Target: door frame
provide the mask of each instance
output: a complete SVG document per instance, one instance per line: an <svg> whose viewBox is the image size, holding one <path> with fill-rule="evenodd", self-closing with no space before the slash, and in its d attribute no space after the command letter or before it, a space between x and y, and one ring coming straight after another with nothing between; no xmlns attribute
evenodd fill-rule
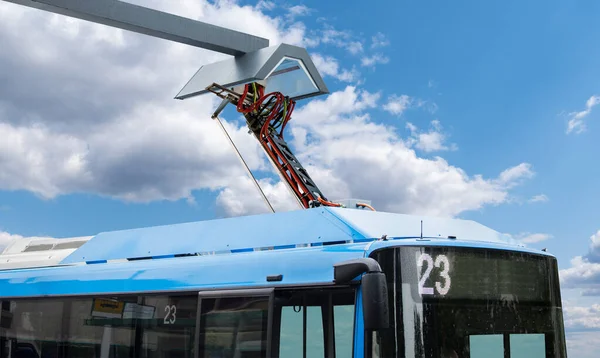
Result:
<svg viewBox="0 0 600 358"><path fill-rule="evenodd" d="M203 299L223 298L242 297L268 297L267 332L266 353L267 357L271 356L272 325L273 319L274 295L275 289L272 287L268 288L246 289L231 289L208 291L202 291L198 292L198 297L196 323L195 333L196 347L194 354L194 358L199 358L199 346L202 306L201 306Z"/></svg>

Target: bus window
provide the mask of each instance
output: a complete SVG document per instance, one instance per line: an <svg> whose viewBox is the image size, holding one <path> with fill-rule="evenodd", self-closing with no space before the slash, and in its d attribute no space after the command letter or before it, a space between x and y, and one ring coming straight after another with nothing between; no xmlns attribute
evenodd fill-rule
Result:
<svg viewBox="0 0 600 358"><path fill-rule="evenodd" d="M469 338L470 358L504 358L504 342L503 335L499 335L471 335Z"/></svg>
<svg viewBox="0 0 600 358"><path fill-rule="evenodd" d="M196 294L184 296L134 296L14 300L2 305L4 315L11 318L0 330L1 353L0 358L18 358L23 357L46 358L79 357L124 358L134 357L141 358L190 358L194 356L193 346L198 298Z"/></svg>
<svg viewBox="0 0 600 358"><path fill-rule="evenodd" d="M194 358L194 340L198 300L197 295L187 295L183 296L146 296L140 304L133 305L127 311L127 317L135 317L139 323L136 335L137 342L136 347L141 353L136 357L145 358Z"/></svg>
<svg viewBox="0 0 600 358"><path fill-rule="evenodd" d="M353 353L355 309L355 290L350 289L331 291L322 290L314 291L283 291L278 293L276 302L274 329L279 331L274 334L275 350L280 358L321 358L325 357L338 358L351 358Z"/></svg>
<svg viewBox="0 0 600 358"><path fill-rule="evenodd" d="M267 336L267 328L269 301L269 297L222 297L218 298L201 298L201 309L198 352L200 358L261 358L266 357Z"/></svg>
<svg viewBox="0 0 600 358"><path fill-rule="evenodd" d="M323 358L325 354L323 324L321 307L296 307L287 306L282 308L281 316L280 343L279 357L299 358L303 358L303 349L304 309L306 308L306 357Z"/></svg>
<svg viewBox="0 0 600 358"><path fill-rule="evenodd" d="M121 313L124 306L129 302L135 301L137 297L129 297L117 299L106 297L97 298L64 298L20 300L10 301L9 312L12 317L10 325L1 331L2 339L8 348L3 350L3 358L28 357L54 357L95 356L103 358L130 357L134 351L135 328L132 323L121 320Z"/></svg>
<svg viewBox="0 0 600 358"><path fill-rule="evenodd" d="M545 336L542 334L510 334L510 358L546 358L546 349Z"/></svg>
<svg viewBox="0 0 600 358"><path fill-rule="evenodd" d="M354 305L347 304L345 305L338 305L334 306L334 325L336 354L336 358L351 358L353 351L354 323Z"/></svg>

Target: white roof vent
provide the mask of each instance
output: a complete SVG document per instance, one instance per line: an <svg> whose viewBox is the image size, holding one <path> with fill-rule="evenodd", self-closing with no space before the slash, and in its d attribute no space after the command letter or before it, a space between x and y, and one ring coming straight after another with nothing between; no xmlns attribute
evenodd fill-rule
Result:
<svg viewBox="0 0 600 358"><path fill-rule="evenodd" d="M61 238L29 238L17 239L7 246L0 255L0 270L6 269L44 267L57 265L66 257L76 250L93 237L89 236L87 237Z"/></svg>

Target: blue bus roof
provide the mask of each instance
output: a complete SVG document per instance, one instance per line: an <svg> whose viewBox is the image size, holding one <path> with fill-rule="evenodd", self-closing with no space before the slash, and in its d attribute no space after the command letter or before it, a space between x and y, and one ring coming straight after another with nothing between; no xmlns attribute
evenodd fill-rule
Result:
<svg viewBox="0 0 600 358"><path fill-rule="evenodd" d="M20 297L66 295L100 295L142 292L191 291L229 287L253 287L269 285L299 285L333 283L333 265L341 261L369 256L373 250L396 245L442 245L512 249L535 252L517 245L509 237L471 221L405 215L340 208L317 208L307 210L241 217L103 233L96 235L64 259L58 266L14 269L0 271L0 297ZM282 275L282 280L276 283L267 281L268 275ZM421 220L423 224L423 239L421 239ZM387 241L380 240L383 235L387 235Z"/></svg>
<svg viewBox="0 0 600 358"><path fill-rule="evenodd" d="M453 236L462 240L477 242L516 244L510 237L497 232L473 221L444 218L439 218L350 209L326 207L286 212L221 219L127 230L102 233L95 236L61 262L63 264L104 262L112 260L192 254L222 253L226 252L235 253L267 248L295 247L299 245L320 245L328 243L346 243L371 241L386 235L390 238L409 238L420 237L422 228L424 237L436 238Z"/></svg>

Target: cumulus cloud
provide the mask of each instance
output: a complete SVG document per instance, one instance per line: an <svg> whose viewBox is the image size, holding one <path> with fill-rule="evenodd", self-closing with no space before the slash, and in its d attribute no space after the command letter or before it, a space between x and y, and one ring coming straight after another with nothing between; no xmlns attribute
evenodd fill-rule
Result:
<svg viewBox="0 0 600 358"><path fill-rule="evenodd" d="M238 176L229 186L221 191L217 198L217 204L222 211L224 216L235 216L257 214L271 211L250 179L246 176ZM267 199L275 211L285 211L302 209L290 192L286 184L280 181L275 182L269 178L258 180L259 184Z"/></svg>
<svg viewBox="0 0 600 358"><path fill-rule="evenodd" d="M305 16L309 15L312 11L311 9L304 5L295 5L288 8L288 14L292 17Z"/></svg>
<svg viewBox="0 0 600 358"><path fill-rule="evenodd" d="M381 107L386 111L391 114L395 115L400 116L409 108L421 108L427 111L432 114L436 112L438 108L434 102L424 100L417 98L415 98L405 94L401 95L391 94L393 95L388 96L386 103Z"/></svg>
<svg viewBox="0 0 600 358"><path fill-rule="evenodd" d="M600 304L594 304L590 307L572 306L565 305L564 309L564 317L565 328L570 331L600 330Z"/></svg>
<svg viewBox="0 0 600 358"><path fill-rule="evenodd" d="M567 128L566 133L569 134L574 131L577 134L582 132L586 130L585 118L589 116L592 111L592 108L599 104L600 104L600 95L592 95L586 102L586 107L583 111L569 113L569 120L567 124Z"/></svg>
<svg viewBox="0 0 600 358"><path fill-rule="evenodd" d="M576 256L571 261L571 267L560 271L562 286L566 288L578 288L583 289L583 294L589 296L600 295L600 230L590 237L590 244L588 253L583 256Z"/></svg>
<svg viewBox="0 0 600 358"><path fill-rule="evenodd" d="M511 188L522 183L526 179L533 178L534 174L530 163L522 163L518 165L507 169L502 172L498 178L498 182L504 185L509 188Z"/></svg>
<svg viewBox="0 0 600 358"><path fill-rule="evenodd" d="M371 200L379 210L447 216L453 216L466 210L476 210L485 205L501 204L507 200L508 189L532 174L531 167L525 163L506 169L496 178L485 179L478 175L470 176L459 168L452 166L441 158L427 159L418 157L406 140L397 134L394 128L375 123L370 116L370 110L378 106L382 96L348 85L343 91L334 92L325 99L315 100L297 108L290 123L290 142L294 147L298 157L327 198L331 200L355 197ZM241 190L234 197L243 197Z"/></svg>
<svg viewBox="0 0 600 358"><path fill-rule="evenodd" d="M590 237L590 249L587 255L586 254L586 259L592 262L599 263L600 263L600 230L598 230L595 234Z"/></svg>
<svg viewBox="0 0 600 358"><path fill-rule="evenodd" d="M361 65L365 67L373 67L378 64L385 64L389 63L390 59L386 56L380 53L376 53L370 56L365 56L361 58Z"/></svg>
<svg viewBox="0 0 600 358"><path fill-rule="evenodd" d="M353 55L357 55L363 52L364 48L362 42L357 38L349 31L344 31L335 29L330 25L325 24L323 29L320 32L317 42L324 44L331 45L342 48L346 49L349 53Z"/></svg>
<svg viewBox="0 0 600 358"><path fill-rule="evenodd" d="M0 41L3 45L0 61L4 73L8 74L0 87L0 188L11 190L25 189L47 198L74 192L89 192L136 201L143 201L189 197L192 190L203 188L216 189L226 187L230 178L241 173L237 160L210 115L216 103L212 97L196 98L182 102L171 99L200 65L222 59L224 55L12 4L0 3ZM144 5L267 37L274 44L284 41L299 45L303 36L296 36L297 27L285 27L282 20L266 16L255 8L228 2L210 3L193 1L170 2L150 1ZM229 128L253 169L261 169L265 163L257 144L242 125L232 120Z"/></svg>
<svg viewBox="0 0 600 358"><path fill-rule="evenodd" d="M477 175L470 177L460 169L452 166L441 158L429 159L420 158L395 131L393 127L375 123L371 118L368 110L376 106L381 96L349 86L344 90L334 93L325 99L315 100L296 110L291 126L298 155L316 181L323 186L322 190L336 197L357 197L371 200L383 210L453 216L465 210L475 210L486 204L496 204L504 202L507 196L507 188L531 173L530 167L524 163L508 170L497 179L485 179Z"/></svg>
<svg viewBox="0 0 600 358"><path fill-rule="evenodd" d="M395 115L400 115L408 108L409 108L412 102L412 98L407 95L392 95L388 97L387 102L383 105L383 109L388 112Z"/></svg>
<svg viewBox="0 0 600 358"><path fill-rule="evenodd" d="M354 82L358 80L359 75L358 71L354 68L351 70L346 69L342 69L337 59L331 56L322 55L318 53L312 53L311 57L314 63L320 74L324 77L329 76L337 79L344 82Z"/></svg>
<svg viewBox="0 0 600 358"><path fill-rule="evenodd" d="M426 132L421 131L412 123L408 122L406 126L410 131L410 136L407 141L408 144L417 148L418 149L428 153L431 152L454 150L459 149L455 143L447 145L445 144L447 136L442 130L439 120L432 121L430 130Z"/></svg>

